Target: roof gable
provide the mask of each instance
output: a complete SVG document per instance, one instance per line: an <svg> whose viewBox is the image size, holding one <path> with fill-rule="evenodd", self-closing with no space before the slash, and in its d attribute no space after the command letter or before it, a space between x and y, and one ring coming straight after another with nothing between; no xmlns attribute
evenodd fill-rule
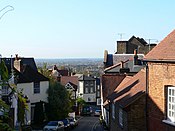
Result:
<svg viewBox="0 0 175 131"><path fill-rule="evenodd" d="M131 78L127 78L129 79L127 80L123 83L120 83L123 85L119 85L115 90L114 93L109 96L108 98L113 101L116 102L117 102L124 108L131 104L134 101L142 95L144 94L146 86L146 74L144 69L143 69L140 71L135 75Z"/></svg>
<svg viewBox="0 0 175 131"><path fill-rule="evenodd" d="M143 58L146 60L175 60L175 30L174 30L168 35L156 46Z"/></svg>

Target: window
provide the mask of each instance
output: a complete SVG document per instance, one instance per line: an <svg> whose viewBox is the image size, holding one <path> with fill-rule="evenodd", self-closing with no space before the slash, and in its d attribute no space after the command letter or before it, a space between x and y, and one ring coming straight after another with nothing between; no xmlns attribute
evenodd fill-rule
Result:
<svg viewBox="0 0 175 131"><path fill-rule="evenodd" d="M115 119L115 104L112 104L112 118Z"/></svg>
<svg viewBox="0 0 175 131"><path fill-rule="evenodd" d="M122 128L123 126L123 111L120 107L119 109L119 123Z"/></svg>
<svg viewBox="0 0 175 131"><path fill-rule="evenodd" d="M88 90L88 88L85 88L85 93L89 93Z"/></svg>
<svg viewBox="0 0 175 131"><path fill-rule="evenodd" d="M93 91L93 87L91 87L90 90L91 93L95 92Z"/></svg>
<svg viewBox="0 0 175 131"><path fill-rule="evenodd" d="M90 81L90 86L93 86L93 81Z"/></svg>
<svg viewBox="0 0 175 131"><path fill-rule="evenodd" d="M167 103L167 116L168 120L172 121L170 122L175 122L175 87L168 87Z"/></svg>
<svg viewBox="0 0 175 131"><path fill-rule="evenodd" d="M100 97L100 91L97 91L97 97Z"/></svg>
<svg viewBox="0 0 175 131"><path fill-rule="evenodd" d="M34 94L40 93L40 82L34 82Z"/></svg>
<svg viewBox="0 0 175 131"><path fill-rule="evenodd" d="M97 90L100 90L100 86L98 84L97 86Z"/></svg>

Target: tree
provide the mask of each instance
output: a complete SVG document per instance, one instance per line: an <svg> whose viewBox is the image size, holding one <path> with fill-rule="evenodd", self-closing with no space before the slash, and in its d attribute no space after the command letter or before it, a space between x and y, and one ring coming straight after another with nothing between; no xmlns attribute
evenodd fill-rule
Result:
<svg viewBox="0 0 175 131"><path fill-rule="evenodd" d="M79 111L81 111L83 106L86 104L85 100L83 98L79 97L78 96L77 101Z"/></svg>
<svg viewBox="0 0 175 131"><path fill-rule="evenodd" d="M51 120L55 120L62 119L67 117L69 112L71 111L72 104L71 103L70 96L68 92L65 88L65 87L60 84L59 82L52 80L51 82L50 80L50 85L48 91L48 107L47 111L48 119Z"/></svg>
<svg viewBox="0 0 175 131"><path fill-rule="evenodd" d="M17 88L16 84L14 82L14 77L12 73L12 75L10 79L9 80L8 70L6 66L4 61L1 61L0 64L0 74L1 78L0 80L1 86L7 85L5 86L7 86L11 89L11 93L9 94L12 94L16 96L17 96L18 106L18 121L20 124L24 124L25 113L26 112L24 111L28 109L27 106L28 108L26 101L26 100L23 96L22 91L18 91ZM4 114L3 115L1 120L0 118L0 130L10 130L8 131L12 130L12 129L8 123L8 122L10 119L9 113L10 109L10 107L12 105L7 105L1 98L0 100L0 109L3 109L4 110Z"/></svg>

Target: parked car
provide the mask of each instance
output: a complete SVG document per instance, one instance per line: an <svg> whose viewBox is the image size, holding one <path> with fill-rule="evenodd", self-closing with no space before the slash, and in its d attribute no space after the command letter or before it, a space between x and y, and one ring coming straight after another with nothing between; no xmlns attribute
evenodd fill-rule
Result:
<svg viewBox="0 0 175 131"><path fill-rule="evenodd" d="M69 118L70 125L72 128L78 125L78 121L73 117L69 117L68 120Z"/></svg>
<svg viewBox="0 0 175 131"><path fill-rule="evenodd" d="M95 110L94 115L95 116L100 116L101 114L101 110Z"/></svg>
<svg viewBox="0 0 175 131"><path fill-rule="evenodd" d="M70 128L70 123L69 119L66 118L60 121L64 122L62 123L64 124L64 128L65 130L69 130Z"/></svg>
<svg viewBox="0 0 175 131"><path fill-rule="evenodd" d="M50 121L45 127L44 125L43 131L52 131L50 130L55 131L64 131L64 123L61 121Z"/></svg>
<svg viewBox="0 0 175 131"><path fill-rule="evenodd" d="M81 115L91 115L92 113L92 107L88 106L83 106L81 113Z"/></svg>

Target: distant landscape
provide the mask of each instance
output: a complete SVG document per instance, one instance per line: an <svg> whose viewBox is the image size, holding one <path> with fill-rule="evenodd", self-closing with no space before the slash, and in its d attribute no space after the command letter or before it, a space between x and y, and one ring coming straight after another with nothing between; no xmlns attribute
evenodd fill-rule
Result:
<svg viewBox="0 0 175 131"><path fill-rule="evenodd" d="M85 75L89 73L92 75L97 76L98 76L102 73L103 67L103 58L74 58L76 59L70 58L72 59L35 59L35 60L37 67L43 67L44 63L46 65L48 69L51 69L55 64L58 68L62 69L66 69L66 68L71 70L72 72L77 73L85 74Z"/></svg>

